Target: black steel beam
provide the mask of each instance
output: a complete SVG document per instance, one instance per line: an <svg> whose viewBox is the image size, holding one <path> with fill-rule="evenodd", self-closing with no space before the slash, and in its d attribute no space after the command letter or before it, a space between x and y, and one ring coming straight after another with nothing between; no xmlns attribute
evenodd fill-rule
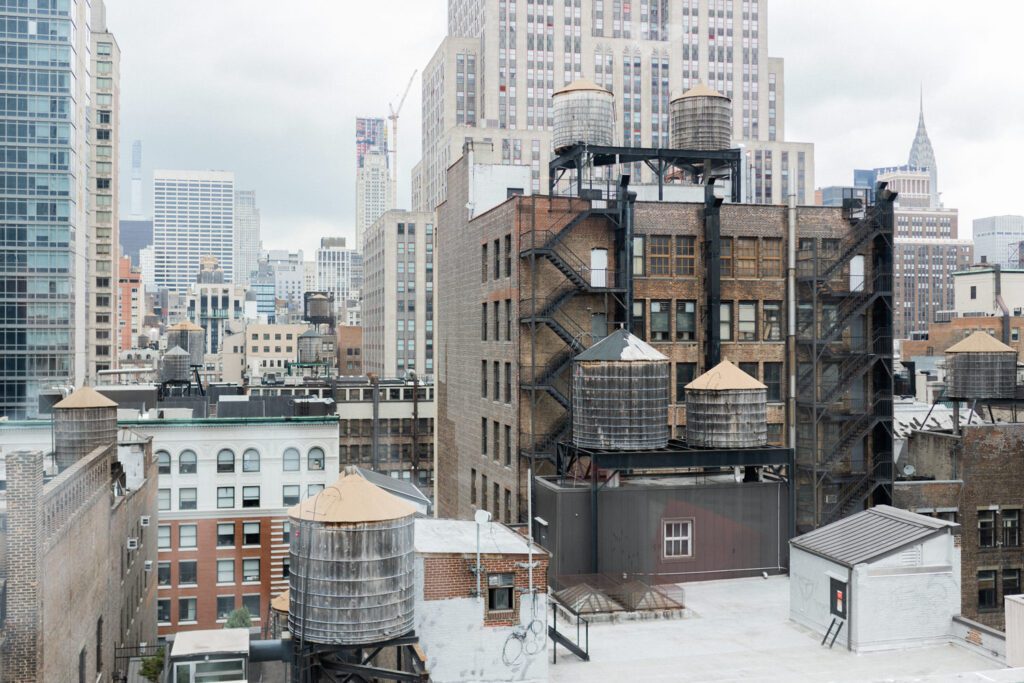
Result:
<svg viewBox="0 0 1024 683"><path fill-rule="evenodd" d="M721 449L697 450L679 452L665 451L627 451L594 453L590 454L593 462L601 469L671 469L693 467L728 467L770 465L785 465L790 463L790 449L780 448L772 448L758 449Z"/></svg>
<svg viewBox="0 0 1024 683"><path fill-rule="evenodd" d="M320 667L327 672L335 672L351 674L366 680L375 680L379 679L395 681L407 681L413 683L417 683L425 679L422 674L401 671L380 667L367 666L359 664L324 660L320 662Z"/></svg>
<svg viewBox="0 0 1024 683"><path fill-rule="evenodd" d="M714 180L706 177L703 215L704 227L704 239L706 255L705 284L707 313L705 317L707 322L706 337L707 341L705 353L705 372L710 370L720 362L721 356L721 242L720 233L720 208L722 200L714 196Z"/></svg>

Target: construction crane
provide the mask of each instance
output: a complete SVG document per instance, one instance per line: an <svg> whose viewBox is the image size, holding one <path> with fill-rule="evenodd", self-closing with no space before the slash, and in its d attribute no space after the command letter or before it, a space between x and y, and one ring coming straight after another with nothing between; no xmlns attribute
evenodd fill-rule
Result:
<svg viewBox="0 0 1024 683"><path fill-rule="evenodd" d="M397 108L390 103L389 106L390 113L388 117L391 122L392 141L390 153L391 153L391 198L392 206L397 205L397 187L398 165L397 161L398 141L398 136L397 132L399 115L417 73L419 69L415 69L399 101Z"/></svg>

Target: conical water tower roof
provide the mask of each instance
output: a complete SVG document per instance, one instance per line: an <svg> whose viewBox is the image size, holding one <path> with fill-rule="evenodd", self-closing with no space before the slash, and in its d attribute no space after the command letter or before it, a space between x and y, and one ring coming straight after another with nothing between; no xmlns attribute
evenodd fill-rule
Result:
<svg viewBox="0 0 1024 683"><path fill-rule="evenodd" d="M946 353L987 353L1010 352L1016 353L1015 349L1005 344L986 332L982 331L977 331L966 338L946 349Z"/></svg>
<svg viewBox="0 0 1024 683"><path fill-rule="evenodd" d="M170 331L203 331L203 328L187 320L182 320L167 328Z"/></svg>
<svg viewBox="0 0 1024 683"><path fill-rule="evenodd" d="M169 350L164 354L165 357L170 356L178 356L182 355L189 356L189 353L180 347L176 345Z"/></svg>
<svg viewBox="0 0 1024 683"><path fill-rule="evenodd" d="M702 82L699 82L691 88L680 95L674 97L672 101L693 97L716 97L728 99L727 97Z"/></svg>
<svg viewBox="0 0 1024 683"><path fill-rule="evenodd" d="M415 514L416 510L413 506L371 483L357 473L354 467L348 466L339 479L318 494L289 509L289 516L296 519L327 523L336 523L347 524L377 522L398 519Z"/></svg>
<svg viewBox="0 0 1024 683"><path fill-rule="evenodd" d="M104 396L91 387L83 386L53 406L54 408L63 409L77 409L111 407L115 407L119 404Z"/></svg>
<svg viewBox="0 0 1024 683"><path fill-rule="evenodd" d="M739 368L728 360L724 360L713 368L695 379L685 386L687 390L691 389L716 391L746 389L767 389L765 385Z"/></svg>
<svg viewBox="0 0 1024 683"><path fill-rule="evenodd" d="M586 78L580 78L558 90L553 94L557 94L576 91L595 91L607 93L611 93L607 89Z"/></svg>
<svg viewBox="0 0 1024 683"><path fill-rule="evenodd" d="M576 361L664 361L668 358L639 338L624 329L619 328L575 357Z"/></svg>

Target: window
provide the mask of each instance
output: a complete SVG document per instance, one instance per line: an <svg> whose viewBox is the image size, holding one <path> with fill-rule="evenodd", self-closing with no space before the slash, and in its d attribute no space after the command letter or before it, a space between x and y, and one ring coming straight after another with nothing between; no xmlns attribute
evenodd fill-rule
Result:
<svg viewBox="0 0 1024 683"><path fill-rule="evenodd" d="M488 384L488 360L481 360L481 396L486 399L489 395Z"/></svg>
<svg viewBox="0 0 1024 683"><path fill-rule="evenodd" d="M634 300L633 305L633 328L631 331L635 336L645 340L647 339L646 328L645 313L646 301L642 300Z"/></svg>
<svg viewBox="0 0 1024 683"><path fill-rule="evenodd" d="M971 298L973 300L977 298L977 287L975 286L970 286L970 300Z"/></svg>
<svg viewBox="0 0 1024 683"><path fill-rule="evenodd" d="M254 449L247 449L243 454L243 472L258 472L260 469L260 453Z"/></svg>
<svg viewBox="0 0 1024 683"><path fill-rule="evenodd" d="M294 505L298 503L300 498L300 485L284 485L282 491L282 504L286 506Z"/></svg>
<svg viewBox="0 0 1024 683"><path fill-rule="evenodd" d="M761 273L761 277L769 277L778 278L783 276L782 257L782 238L764 238L761 243L761 256L760 261Z"/></svg>
<svg viewBox="0 0 1024 683"><path fill-rule="evenodd" d="M158 586L169 586L171 583L171 563L168 561L160 561L158 564L158 569L157 580Z"/></svg>
<svg viewBox="0 0 1024 683"><path fill-rule="evenodd" d="M287 448L283 454L283 471L299 471L300 467L300 454L298 450L294 448Z"/></svg>
<svg viewBox="0 0 1024 683"><path fill-rule="evenodd" d="M504 401L507 405L511 403L511 388L512 378L511 363L507 362L504 365Z"/></svg>
<svg viewBox="0 0 1024 683"><path fill-rule="evenodd" d="M159 623L169 623L171 620L171 609L170 605L171 603L170 599L157 599L157 618Z"/></svg>
<svg viewBox="0 0 1024 683"><path fill-rule="evenodd" d="M493 245L493 279L497 280L500 276L501 255L500 251L501 243L500 239L495 239Z"/></svg>
<svg viewBox="0 0 1024 683"><path fill-rule="evenodd" d="M170 497L171 499L170 489L162 488L158 490L158 510L163 511L171 510L171 506Z"/></svg>
<svg viewBox="0 0 1024 683"><path fill-rule="evenodd" d="M179 474L192 474L196 473L197 467L197 457L194 451L186 450L181 453L179 457Z"/></svg>
<svg viewBox="0 0 1024 683"><path fill-rule="evenodd" d="M234 583L235 579L234 568L235 564L233 559L217 559L217 583Z"/></svg>
<svg viewBox="0 0 1024 683"><path fill-rule="evenodd" d="M650 341L670 341L670 302L662 300L658 301L651 300L650 305Z"/></svg>
<svg viewBox="0 0 1024 683"><path fill-rule="evenodd" d="M997 608L995 578L996 574L996 570L981 570L977 572L978 598L978 610L991 610Z"/></svg>
<svg viewBox="0 0 1024 683"><path fill-rule="evenodd" d="M995 512L991 510L978 510L978 517L979 541L979 546L983 548L994 547L995 543Z"/></svg>
<svg viewBox="0 0 1024 683"><path fill-rule="evenodd" d="M217 456L217 473L231 473L235 471L235 454L229 449L222 449Z"/></svg>
<svg viewBox="0 0 1024 683"><path fill-rule="evenodd" d="M731 237L723 237L721 240L721 256L720 260L721 266L721 277L733 277L733 241Z"/></svg>
<svg viewBox="0 0 1024 683"><path fill-rule="evenodd" d="M506 323L505 328L505 335L506 341L511 341L512 329L512 314L511 299L505 299L505 319ZM428 325L430 325L432 321L428 321ZM428 332L430 329L428 326Z"/></svg>
<svg viewBox="0 0 1024 683"><path fill-rule="evenodd" d="M325 455L323 449L317 447L309 449L307 466L308 470L315 471L322 471L325 467Z"/></svg>
<svg viewBox="0 0 1024 683"><path fill-rule="evenodd" d="M505 443L504 458L504 462L505 466L511 466L512 456L512 442L511 425L505 425L504 428Z"/></svg>
<svg viewBox="0 0 1024 683"><path fill-rule="evenodd" d="M757 301L742 301L739 303L738 334L738 341L757 341Z"/></svg>
<svg viewBox="0 0 1024 683"><path fill-rule="evenodd" d="M158 549L170 549L171 545L171 527L168 525L160 525L158 528Z"/></svg>
<svg viewBox="0 0 1024 683"><path fill-rule="evenodd" d="M514 573L502 573L500 574L489 574L487 577L488 597L488 611L506 611L514 609Z"/></svg>
<svg viewBox="0 0 1024 683"><path fill-rule="evenodd" d="M488 243L481 244L481 270L482 282L488 282Z"/></svg>
<svg viewBox="0 0 1024 683"><path fill-rule="evenodd" d="M197 562L194 560L179 561L179 585L195 585L197 582Z"/></svg>
<svg viewBox="0 0 1024 683"><path fill-rule="evenodd" d="M179 510L195 510L197 507L197 488L183 488L179 490Z"/></svg>
<svg viewBox="0 0 1024 683"><path fill-rule="evenodd" d="M260 507L260 486L243 486L242 503L242 508Z"/></svg>
<svg viewBox="0 0 1024 683"><path fill-rule="evenodd" d="M767 423L767 443L771 445L782 446L783 445L783 427L782 423Z"/></svg>
<svg viewBox="0 0 1024 683"><path fill-rule="evenodd" d="M476 505L477 501L477 473L475 467L471 471L471 491L470 489L471 503L472 505Z"/></svg>
<svg viewBox="0 0 1024 683"><path fill-rule="evenodd" d="M783 400L782 383L782 363L764 362L764 376L763 381L767 388L767 401L772 402L780 402Z"/></svg>
<svg viewBox="0 0 1024 683"><path fill-rule="evenodd" d="M179 598L178 617L179 623L184 622L192 622L196 621L196 605L197 599L193 597L194 598Z"/></svg>
<svg viewBox="0 0 1024 683"><path fill-rule="evenodd" d="M663 523L663 551L665 559L692 557L692 520L670 520Z"/></svg>
<svg viewBox="0 0 1024 683"><path fill-rule="evenodd" d="M486 456L488 452L488 423L487 418L481 418L481 454Z"/></svg>
<svg viewBox="0 0 1024 683"><path fill-rule="evenodd" d="M228 596L217 596L217 620L226 620L230 614L235 608L236 598L233 594Z"/></svg>
<svg viewBox="0 0 1024 683"><path fill-rule="evenodd" d="M757 362L740 362L738 366L740 370L749 375L755 379L758 379L759 375L759 370Z"/></svg>
<svg viewBox="0 0 1024 683"><path fill-rule="evenodd" d="M257 558L245 558L243 561L243 582L258 582L260 579L260 560Z"/></svg>
<svg viewBox="0 0 1024 683"><path fill-rule="evenodd" d="M634 236L632 245L633 249L633 276L645 276L645 237L641 236Z"/></svg>
<svg viewBox="0 0 1024 683"><path fill-rule="evenodd" d="M97 619L95 637L96 667L96 672L101 672L103 668L102 658L103 654L103 618L102 616Z"/></svg>
<svg viewBox="0 0 1024 683"><path fill-rule="evenodd" d="M195 548L197 544L197 525L193 524L182 524L178 526L179 532L179 548Z"/></svg>
<svg viewBox="0 0 1024 683"><path fill-rule="evenodd" d="M282 559L282 576L284 579L288 579L290 575L290 558L286 557Z"/></svg>
<svg viewBox="0 0 1024 683"><path fill-rule="evenodd" d="M165 451L158 451L156 454L158 462L158 474L170 474L171 468L171 458L169 452Z"/></svg>
<svg viewBox="0 0 1024 683"><path fill-rule="evenodd" d="M763 305L764 325L764 341L782 341L782 301L765 301Z"/></svg>
<svg viewBox="0 0 1024 683"><path fill-rule="evenodd" d="M217 487L217 507L220 509L229 508L233 508L235 504L234 499L235 494L234 491L234 487Z"/></svg>
<svg viewBox="0 0 1024 683"><path fill-rule="evenodd" d="M325 488L324 484L309 484L307 487L307 497L312 497L320 493Z"/></svg>
<svg viewBox="0 0 1024 683"><path fill-rule="evenodd" d="M696 316L695 311L696 301L690 301L678 300L676 303L676 341L696 341Z"/></svg>
<svg viewBox="0 0 1024 683"><path fill-rule="evenodd" d="M720 333L721 341L732 341L732 302L720 302Z"/></svg>
<svg viewBox="0 0 1024 683"><path fill-rule="evenodd" d="M758 273L758 259L757 238L749 237L739 237L736 241L736 249L735 272L736 277L757 277Z"/></svg>
<svg viewBox="0 0 1024 683"><path fill-rule="evenodd" d="M290 543L290 522L286 521L282 523L282 543Z"/></svg>
<svg viewBox="0 0 1024 683"><path fill-rule="evenodd" d="M242 601L243 605L249 612L254 620L259 620L261 612L260 595L256 594L254 595L242 595Z"/></svg>
<svg viewBox="0 0 1024 683"><path fill-rule="evenodd" d="M511 234L504 236L505 254L505 277L511 277L512 267L512 237Z"/></svg>
<svg viewBox="0 0 1024 683"><path fill-rule="evenodd" d="M696 270L696 242L695 237L689 236L676 236L675 241L675 276L691 276L695 274Z"/></svg>
<svg viewBox="0 0 1024 683"><path fill-rule="evenodd" d="M260 544L260 522L256 521L257 522L243 522L243 545L247 546Z"/></svg>
<svg viewBox="0 0 1024 683"><path fill-rule="evenodd" d="M1002 545L1005 547L1018 547L1020 544L1020 509L1004 509L1001 511L1002 525Z"/></svg>
<svg viewBox="0 0 1024 683"><path fill-rule="evenodd" d="M481 324L481 341L487 341L488 335L488 305L485 301L482 305Z"/></svg>
<svg viewBox="0 0 1024 683"><path fill-rule="evenodd" d="M685 388L688 383L692 382L696 375L697 363L676 363L676 402L685 402Z"/></svg>
<svg viewBox="0 0 1024 683"><path fill-rule="evenodd" d="M217 547L233 547L235 544L235 526L233 522L227 523L217 523Z"/></svg>
<svg viewBox="0 0 1024 683"><path fill-rule="evenodd" d="M497 402L500 398L500 363L497 361L493 361L493 400Z"/></svg>
<svg viewBox="0 0 1024 683"><path fill-rule="evenodd" d="M670 264L671 248L671 236L663 236L655 235L650 237L650 246L648 256L648 268L650 276L667 276L671 274Z"/></svg>
<svg viewBox="0 0 1024 683"><path fill-rule="evenodd" d="M1018 568L1010 568L1008 569L1003 569L1002 576L1002 582L1003 596L1016 595L1021 594L1020 585L1020 580L1021 570Z"/></svg>

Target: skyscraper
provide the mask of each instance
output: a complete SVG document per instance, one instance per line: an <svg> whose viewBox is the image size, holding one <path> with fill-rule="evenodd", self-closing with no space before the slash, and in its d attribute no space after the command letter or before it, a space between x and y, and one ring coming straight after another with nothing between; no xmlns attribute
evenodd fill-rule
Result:
<svg viewBox="0 0 1024 683"><path fill-rule="evenodd" d="M362 259L359 253L347 247L345 237L324 237L316 251L315 258L317 273L317 291L333 292L336 313L344 311L349 301L355 302L358 298L362 280Z"/></svg>
<svg viewBox="0 0 1024 683"><path fill-rule="evenodd" d="M154 174L154 276L157 289L167 289L184 294L195 280L200 268L200 257L215 256L224 272L226 281L233 282L234 273L234 207L235 203L234 176L233 172L215 171L157 170Z"/></svg>
<svg viewBox="0 0 1024 683"><path fill-rule="evenodd" d="M135 140L132 145L131 165L130 206L129 216L118 221L119 233L118 238L122 254L129 256L134 266L140 266L139 250L153 244L153 221L143 214L142 179L142 144L141 140Z"/></svg>
<svg viewBox="0 0 1024 683"><path fill-rule="evenodd" d="M132 144L131 169L130 215L133 219L137 219L143 215L142 179L142 140L135 140Z"/></svg>
<svg viewBox="0 0 1024 683"><path fill-rule="evenodd" d="M85 342L90 202L86 115L90 108L91 46L89 2L72 0L61 3L4 3L0 9L0 23L6 27L0 61L8 75L0 89L0 122L9 135L24 135L19 144L6 148L10 161L1 168L6 210L0 217L0 230L5 236L0 255L0 416L16 418L36 416L39 388L84 381L86 365ZM96 93L96 106L105 109L112 107L113 96L108 92Z"/></svg>
<svg viewBox="0 0 1024 683"><path fill-rule="evenodd" d="M88 249L89 264L86 338L87 382L97 382L99 371L110 369L116 364L119 324L119 269L117 264L119 197L119 151L120 52L117 42L106 26L105 5L100 0L92 2L92 58L93 92L96 99L91 113L92 175L89 180L89 191L94 193Z"/></svg>
<svg viewBox="0 0 1024 683"><path fill-rule="evenodd" d="M1020 268L1020 244L1024 239L1024 216L1016 215L1004 215L974 219L973 226L974 256L976 260L999 265L1005 268Z"/></svg>
<svg viewBox="0 0 1024 683"><path fill-rule="evenodd" d="M814 145L786 141L784 123L784 60L767 55L767 0L642 0L635 2L580 0L550 4L496 0L448 0L448 35L424 70L422 81L422 160L412 181L419 201L413 210L433 210L445 195L445 169L460 156L465 139L492 141L501 151L503 163L531 165L533 191L547 191L547 163L551 156L552 92L583 77L613 92L616 97L616 145L666 148L669 144L669 99L702 81L733 101L733 142L745 146L751 178L748 200L779 203L792 192L802 204L813 204ZM649 181L650 171L635 169L633 183Z"/></svg>
<svg viewBox="0 0 1024 683"><path fill-rule="evenodd" d="M356 203L355 250L361 252L364 232L386 211L394 207L390 179L390 165L386 124L384 118L370 118L358 117L356 122Z"/></svg>
<svg viewBox="0 0 1024 683"><path fill-rule="evenodd" d="M260 250L260 214L255 202L255 192L250 190L236 190L235 194L234 239L234 265L235 271L234 282L244 285L248 284L253 273L257 270Z"/></svg>

